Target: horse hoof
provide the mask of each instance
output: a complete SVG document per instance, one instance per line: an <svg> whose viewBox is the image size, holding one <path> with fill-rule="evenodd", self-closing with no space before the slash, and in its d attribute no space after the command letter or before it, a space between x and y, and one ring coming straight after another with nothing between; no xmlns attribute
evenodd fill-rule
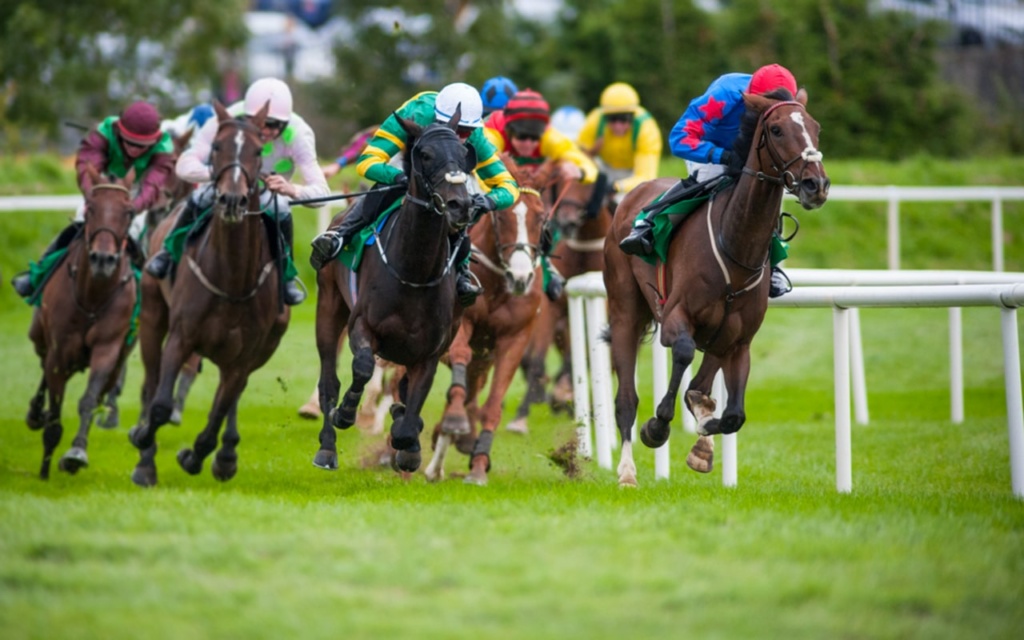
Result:
<svg viewBox="0 0 1024 640"><path fill-rule="evenodd" d="M173 409L169 419L169 422L173 425L180 426L182 422L182 410L177 407Z"/></svg>
<svg viewBox="0 0 1024 640"><path fill-rule="evenodd" d="M197 458L192 450L187 448L183 448L178 453L176 457L178 462L182 469L191 475L197 475L201 472L202 466L202 462L200 459L197 463Z"/></svg>
<svg viewBox="0 0 1024 640"><path fill-rule="evenodd" d="M727 414L722 417L720 421L720 433L725 434L730 434L738 432L745 422L745 414Z"/></svg>
<svg viewBox="0 0 1024 640"><path fill-rule="evenodd" d="M655 449L660 447L665 444L669 438L671 429L669 425L665 424L663 428L659 428L659 422L657 418L650 418L640 431L640 437L643 444L649 448Z"/></svg>
<svg viewBox="0 0 1024 640"><path fill-rule="evenodd" d="M74 447L67 451L60 460L58 465L60 470L64 471L72 475L76 474L80 469L88 466L88 457L86 451L80 447Z"/></svg>
<svg viewBox="0 0 1024 640"><path fill-rule="evenodd" d="M133 483L140 487L147 488L156 486L157 482L157 472L155 466L148 467L136 466L132 473L131 478Z"/></svg>
<svg viewBox="0 0 1024 640"><path fill-rule="evenodd" d="M97 420L96 425L100 428L109 430L116 429L119 425L119 409L115 406L108 406L106 412Z"/></svg>
<svg viewBox="0 0 1024 640"><path fill-rule="evenodd" d="M456 450L465 455L472 455L476 441L476 436L473 432L456 437L453 442Z"/></svg>
<svg viewBox="0 0 1024 640"><path fill-rule="evenodd" d="M348 429L355 423L356 415L355 410L346 410L341 407L337 407L330 412L331 422L334 427L340 430Z"/></svg>
<svg viewBox="0 0 1024 640"><path fill-rule="evenodd" d="M702 424L698 424L698 434L706 436L718 435L722 433L721 420L717 418L711 418Z"/></svg>
<svg viewBox="0 0 1024 640"><path fill-rule="evenodd" d="M154 439L152 435L144 432L148 431L143 425L139 424L132 427L128 433L128 438L132 445L141 450L145 450L149 448L153 445Z"/></svg>
<svg viewBox="0 0 1024 640"><path fill-rule="evenodd" d="M471 427L467 416L463 414L446 414L442 419L440 427L441 433L453 436L465 435L471 432Z"/></svg>
<svg viewBox="0 0 1024 640"><path fill-rule="evenodd" d="M397 450L392 458L392 467L395 471L402 472L407 472L411 473L416 471L422 463L422 457L420 451Z"/></svg>
<svg viewBox="0 0 1024 640"><path fill-rule="evenodd" d="M30 430L35 431L42 429L46 424L41 411L39 412L30 409L26 417L26 424Z"/></svg>
<svg viewBox="0 0 1024 640"><path fill-rule="evenodd" d="M323 415L318 404L311 401L303 405L298 411L298 415L303 418L313 420L322 419Z"/></svg>
<svg viewBox="0 0 1024 640"><path fill-rule="evenodd" d="M225 482L230 480L237 474L237 460L222 460L216 457L211 466L211 472L214 478L220 481Z"/></svg>
<svg viewBox="0 0 1024 640"><path fill-rule="evenodd" d="M506 429L509 432L519 434L528 434L529 432L527 420L524 416L524 418L519 418L507 424Z"/></svg>
<svg viewBox="0 0 1024 640"><path fill-rule="evenodd" d="M154 404L152 405L150 413L150 423L155 427L165 424L170 421L170 418L173 412L172 408L170 406Z"/></svg>
<svg viewBox="0 0 1024 640"><path fill-rule="evenodd" d="M713 468L713 460L714 456L712 447L705 438L698 438L687 457L686 462L689 467L693 470L700 473L710 473Z"/></svg>
<svg viewBox="0 0 1024 640"><path fill-rule="evenodd" d="M313 465L322 469L332 471L337 470L338 466L337 452L333 451L321 449L315 455L313 461Z"/></svg>
<svg viewBox="0 0 1024 640"><path fill-rule="evenodd" d="M481 473L474 471L464 477L463 483L478 486L486 486L488 483L488 478L486 472Z"/></svg>
<svg viewBox="0 0 1024 640"><path fill-rule="evenodd" d="M628 475L626 476L620 476L618 483L620 487L627 488L634 488L638 487L638 484L635 475Z"/></svg>

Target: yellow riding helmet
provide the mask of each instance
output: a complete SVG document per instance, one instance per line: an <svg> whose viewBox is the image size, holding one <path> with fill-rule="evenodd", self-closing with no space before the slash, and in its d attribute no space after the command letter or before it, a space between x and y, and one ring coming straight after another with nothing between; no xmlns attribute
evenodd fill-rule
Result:
<svg viewBox="0 0 1024 640"><path fill-rule="evenodd" d="M616 82L605 88L600 97L600 106L604 114L627 113L633 113L639 108L640 104L639 96L636 91L631 85L621 82Z"/></svg>

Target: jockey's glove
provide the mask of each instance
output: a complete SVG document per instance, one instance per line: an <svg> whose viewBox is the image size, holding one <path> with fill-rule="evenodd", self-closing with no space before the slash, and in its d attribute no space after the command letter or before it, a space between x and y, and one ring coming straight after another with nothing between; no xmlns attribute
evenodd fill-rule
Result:
<svg viewBox="0 0 1024 640"><path fill-rule="evenodd" d="M395 186L401 187L406 190L408 189L409 179L407 175L403 173L399 173L395 178L393 184Z"/></svg>
<svg viewBox="0 0 1024 640"><path fill-rule="evenodd" d="M472 204L476 212L477 217L481 216L496 209L496 203L486 195L477 193L472 195Z"/></svg>
<svg viewBox="0 0 1024 640"><path fill-rule="evenodd" d="M721 164L727 166L732 166L736 162L737 158L736 154L730 150L724 150L720 156Z"/></svg>

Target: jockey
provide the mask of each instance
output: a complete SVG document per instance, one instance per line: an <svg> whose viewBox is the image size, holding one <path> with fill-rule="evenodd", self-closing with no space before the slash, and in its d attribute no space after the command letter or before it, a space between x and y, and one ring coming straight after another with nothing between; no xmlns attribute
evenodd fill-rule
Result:
<svg viewBox="0 0 1024 640"><path fill-rule="evenodd" d="M500 159L496 150L482 131L482 101L476 89L466 83L452 83L437 92L428 91L417 94L386 119L368 143L357 164L358 174L376 183L372 192L355 203L337 228L328 230L312 240L311 264L318 270L337 255L364 227L373 223L381 213L404 195L404 189L386 189L391 185L407 186L408 178L400 169L389 164L390 159L405 149L408 135L397 120L398 116L411 120L424 127L436 122L448 124L457 109L462 108L457 133L473 149L478 160L474 173L491 190L486 194L472 194L473 204L479 214L512 206L519 194L518 186ZM466 233L465 228L450 238L453 244L458 244L456 291L462 306L470 306L481 291L470 272L470 243L462 241Z"/></svg>
<svg viewBox="0 0 1024 640"><path fill-rule="evenodd" d="M541 94L530 89L516 92L502 111L494 112L485 122L485 134L499 152L507 151L519 165L536 165L550 159L558 163L558 169L563 180L577 180L584 184L593 184L598 176L597 166L573 141L549 125L550 121L550 106ZM564 284L564 279L544 256L543 264L548 276L545 292L553 302L560 297Z"/></svg>
<svg viewBox="0 0 1024 640"><path fill-rule="evenodd" d="M93 166L99 173L124 178L131 169L135 170L136 179L133 185L132 208L140 213L156 203L163 185L173 169L174 161L174 147L170 136L160 130L160 115L156 107L148 102L137 101L125 108L119 116L108 117L87 133L81 142L76 156L76 170L78 185L82 193L87 196L93 187L87 168ZM84 203L70 225L60 232L44 251L40 261L58 251L66 248L84 225ZM30 298L36 291L31 284L30 271L19 273L12 281L12 285L20 296Z"/></svg>
<svg viewBox="0 0 1024 640"><path fill-rule="evenodd" d="M726 74L713 81L702 95L692 100L671 131L669 137L670 148L673 154L686 160L689 177L675 186L663 196L660 202L669 204L697 196L704 183L723 174L728 166L746 160L737 156L731 148L737 137L746 108L743 98L743 93L764 94L784 88L792 95L797 94L797 83L792 73L777 63L760 67L754 74L736 73ZM646 208L637 216L632 232L619 244L624 252L634 255L649 254L653 249L653 223ZM772 266L770 297L779 297L790 290L788 279L778 266Z"/></svg>
<svg viewBox="0 0 1024 640"><path fill-rule="evenodd" d="M650 113L640 105L639 95L631 85L623 82L616 82L606 87L601 94L599 107L589 112L577 139L579 145L597 159L602 172L612 181L611 190L617 195L616 202L640 183L657 178L662 148L662 139L660 129ZM599 195L595 189L598 207L604 196L604 189Z"/></svg>
<svg viewBox="0 0 1024 640"><path fill-rule="evenodd" d="M289 87L282 80L267 77L257 80L248 88L244 100L227 108L228 112L238 118L252 118L268 103L269 108L260 136L264 143L261 173L266 186L260 197L260 209L270 215L276 212L282 238L289 256L292 255L293 233L290 199L327 197L331 193L317 159L314 132L302 117L292 111L292 96ZM181 179L202 185L193 192L186 207L178 217L173 228L168 234L194 224L198 216L213 205L216 190L211 180L210 154L220 124L216 118L211 118L196 133L189 148L177 161L176 172ZM165 247L148 261L146 271L158 279L166 277L174 260ZM306 294L293 278L285 282L285 303L296 306L305 299ZM290 180L297 168L302 173L303 185L296 185ZM308 205L312 207L325 206L321 203Z"/></svg>
<svg viewBox="0 0 1024 640"><path fill-rule="evenodd" d="M480 92L483 106L483 116L485 119L493 112L503 109L514 94L518 92L517 86L509 78L502 76L497 76L485 81Z"/></svg>

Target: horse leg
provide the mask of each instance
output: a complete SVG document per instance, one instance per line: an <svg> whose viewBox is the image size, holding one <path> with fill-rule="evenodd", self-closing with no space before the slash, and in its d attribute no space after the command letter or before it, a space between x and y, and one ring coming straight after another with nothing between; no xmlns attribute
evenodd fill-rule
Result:
<svg viewBox="0 0 1024 640"><path fill-rule="evenodd" d="M62 405L66 382L63 371L53 362L47 362L48 379L46 385L49 398L48 410L45 414L42 437L43 447L43 457L40 470L40 478L44 480L49 478L53 454L60 442L63 432L61 417Z"/></svg>
<svg viewBox="0 0 1024 640"><path fill-rule="evenodd" d="M708 473L713 469L714 441L711 435L718 432L718 420L713 415L716 408L716 401L709 395L716 374L721 367L721 360L712 354L705 353L703 360L684 397L687 405L697 422L698 438L687 457L687 466L700 473Z"/></svg>
<svg viewBox="0 0 1024 640"><path fill-rule="evenodd" d="M471 429L467 415L465 405L467 394L467 369L472 359L472 350L469 344L473 333L473 327L471 322L463 321L449 349L449 360L451 368L451 381L447 394L446 406L441 420L440 429L442 434L456 437L470 433Z"/></svg>
<svg viewBox="0 0 1024 640"><path fill-rule="evenodd" d="M198 354L194 354L188 358L178 377L176 390L174 396L172 412L170 418L170 422L175 425L180 425L182 421L185 402L189 391L200 371L201 358Z"/></svg>
<svg viewBox="0 0 1024 640"><path fill-rule="evenodd" d="M470 460L470 472L464 482L482 486L487 484L491 463L490 452L495 431L500 421L504 398L516 372L517 366L527 346L529 338L528 332L520 332L497 339L493 352L495 356L493 377L487 399L480 412L481 430ZM474 384L474 392L482 388L484 380L478 385Z"/></svg>
<svg viewBox="0 0 1024 640"><path fill-rule="evenodd" d="M571 415L572 409L571 349L572 348L566 331L557 331L555 337L555 344L561 356L562 364L554 379L549 400L549 405L554 413L564 412Z"/></svg>
<svg viewBox="0 0 1024 640"><path fill-rule="evenodd" d="M240 442L240 436L237 426L237 415L238 401L236 400L228 411L225 429L221 439L221 447L217 452L211 467L212 476L221 481L227 481L233 478L237 471L237 447Z"/></svg>
<svg viewBox="0 0 1024 640"><path fill-rule="evenodd" d="M452 436L442 431L439 426L435 430L434 435L436 440L433 448L434 452L432 457L424 472L427 480L430 482L437 482L444 479L444 462L447 451L452 441Z"/></svg>
<svg viewBox="0 0 1024 640"><path fill-rule="evenodd" d="M357 417L357 422L361 428L366 428L371 427L377 411L377 407L381 400L384 394L384 367L382 363L375 361L375 366L374 371L364 391L362 401L360 405Z"/></svg>
<svg viewBox="0 0 1024 640"><path fill-rule="evenodd" d="M340 381L337 374L337 363L339 342L343 329L348 321L350 313L332 278L333 268L318 271L318 291L316 317L316 344L320 362L320 370L318 384L320 411L323 419L319 437L319 448L313 459L313 465L326 470L334 470L338 469L336 438L332 417L333 410L337 402L340 388Z"/></svg>
<svg viewBox="0 0 1024 640"><path fill-rule="evenodd" d="M59 469L73 475L82 468L88 466L87 448L89 431L102 391L108 386L111 379L119 377L118 360L122 344L116 343L94 347L90 358L89 375L86 389L78 404L79 429L72 443L72 447L64 454L59 462Z"/></svg>
<svg viewBox="0 0 1024 640"><path fill-rule="evenodd" d="M401 394L405 401L404 409L391 411L394 418L391 428L391 444L397 450L392 464L398 471L413 472L417 470L421 462L419 435L423 428L423 421L420 413L433 382L439 358L434 357L408 368L406 375L407 382L405 392Z"/></svg>
<svg viewBox="0 0 1024 640"><path fill-rule="evenodd" d="M689 332L682 328L673 340L670 334L667 339L671 340L671 351L672 365L666 393L658 404L654 417L647 421L640 431L641 439L645 445L651 448L657 448L661 446L668 440L670 433L670 424L674 416L678 393L683 374L692 362L696 349L695 343ZM666 334L666 329L663 324L662 331Z"/></svg>
<svg viewBox="0 0 1024 640"><path fill-rule="evenodd" d="M728 400L719 425L721 434L737 433L745 421L745 411L744 407L745 389L750 369L750 363L749 344L739 344L734 349L723 369L725 382L728 393Z"/></svg>
<svg viewBox="0 0 1024 640"><path fill-rule="evenodd" d="M159 377L155 393L150 399L146 420L132 428L128 433L130 442L139 449L147 449L154 444L156 431L169 421L173 404L172 398L174 385L186 357L192 354L194 349L192 344L186 344L180 333L172 332L169 337L161 355L159 365Z"/></svg>
<svg viewBox="0 0 1024 640"><path fill-rule="evenodd" d="M38 387L37 391L30 401L29 411L26 416L26 425L33 431L38 430L44 427L46 418L44 409L46 399L45 395L47 389L45 376L43 376Z"/></svg>
<svg viewBox="0 0 1024 640"><path fill-rule="evenodd" d="M95 425L104 429L116 429L119 425L119 410L118 401L123 391L127 373L127 366L122 366L118 375L115 383L105 397L103 404L104 410L104 414L98 417Z"/></svg>
<svg viewBox="0 0 1024 640"><path fill-rule="evenodd" d="M632 428L636 418L638 403L635 375L640 339L649 320L640 310L647 307L640 294L636 292L633 304L616 296L609 296L609 308L612 366L618 381L618 386L615 398L615 418L621 441L620 459L617 469L620 486L636 486L636 468L632 451Z"/></svg>
<svg viewBox="0 0 1024 640"><path fill-rule="evenodd" d="M228 414L236 405L247 384L247 373L242 371L226 371L221 368L220 381L207 421L206 427L199 433L194 442L192 449L184 448L178 452L177 459L183 470L192 475L196 475L201 472L203 463L207 456L216 449L219 432Z"/></svg>

